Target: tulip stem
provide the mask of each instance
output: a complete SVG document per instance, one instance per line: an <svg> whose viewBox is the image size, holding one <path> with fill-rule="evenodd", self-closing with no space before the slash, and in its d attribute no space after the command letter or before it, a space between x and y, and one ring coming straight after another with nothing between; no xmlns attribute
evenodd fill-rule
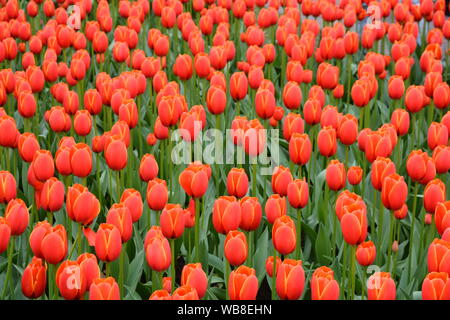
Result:
<svg viewBox="0 0 450 320"><path fill-rule="evenodd" d="M127 243L125 242L123 245L119 258L119 282L120 294L123 299L124 296L124 257L126 253L126 247Z"/></svg>
<svg viewBox="0 0 450 320"><path fill-rule="evenodd" d="M106 262L105 265L105 271L106 277L109 277L111 275L110 268L110 263Z"/></svg>
<svg viewBox="0 0 450 320"><path fill-rule="evenodd" d="M363 269L361 273L362 282L361 289L362 287L361 294L361 300L364 300L366 291L367 289L367 281L366 279L367 267L363 267Z"/></svg>
<svg viewBox="0 0 450 320"><path fill-rule="evenodd" d="M336 215L337 214L333 214L333 228L332 243L332 257L335 257L336 251L336 242L337 234L338 230L337 229L338 219Z"/></svg>
<svg viewBox="0 0 450 320"><path fill-rule="evenodd" d="M378 239L377 243L378 243L379 254L377 258L378 264L382 264L382 252L383 234L384 214L384 208L381 195L380 194L379 201L379 213L377 230L378 234Z"/></svg>
<svg viewBox="0 0 450 320"><path fill-rule="evenodd" d="M344 289L346 288L346 276L348 265L347 266L348 261L347 258L347 242L344 241L343 254L343 259L342 263L343 267L341 283L341 293L342 297L346 296L346 293Z"/></svg>
<svg viewBox="0 0 450 320"><path fill-rule="evenodd" d="M411 282L411 278L412 272L411 274L412 262L412 249L414 233L415 216L417 201L417 196L419 184L419 182L415 182L414 192L413 205L412 211L411 214L411 223L409 241L409 245L408 266L408 278Z"/></svg>
<svg viewBox="0 0 450 320"><path fill-rule="evenodd" d="M8 251L8 262L6 275L5 279L4 284L2 295L2 300L4 300L8 286L9 282L10 283L12 268L12 262L13 254L14 250L15 238L12 237L10 240ZM12 296L11 299L13 298Z"/></svg>
<svg viewBox="0 0 450 320"><path fill-rule="evenodd" d="M77 235L72 245L72 247L69 253L68 257L69 259L71 258L75 248L77 245L78 243L78 253L80 256L81 252L81 241L80 243L79 239L81 236L81 224L78 224L78 230Z"/></svg>
<svg viewBox="0 0 450 320"><path fill-rule="evenodd" d="M225 272L224 279L226 294L226 300L228 300L230 299L228 289L229 285L228 284L230 272L230 265L227 259L225 257Z"/></svg>
<svg viewBox="0 0 450 320"><path fill-rule="evenodd" d="M170 239L171 253L171 258L172 262L171 269L171 290L172 294L174 292L175 284L176 271L175 258L175 239Z"/></svg>
<svg viewBox="0 0 450 320"><path fill-rule="evenodd" d="M347 56L347 104L351 103L350 102L351 86L351 81L352 73L351 69L352 61L352 55L350 54L348 55Z"/></svg>
<svg viewBox="0 0 450 320"><path fill-rule="evenodd" d="M352 245L351 248L351 300L354 300L355 292L355 271L356 263L355 259L356 255L356 245Z"/></svg>
<svg viewBox="0 0 450 320"><path fill-rule="evenodd" d="M235 105L236 107L236 112L235 116L239 116L240 114L240 100L238 100Z"/></svg>
<svg viewBox="0 0 450 320"><path fill-rule="evenodd" d="M257 167L256 158L254 158L255 162L253 163L252 164L252 195L253 197L257 197Z"/></svg>
<svg viewBox="0 0 450 320"><path fill-rule="evenodd" d="M200 262L199 245L199 231L200 223L199 219L200 213L200 198L195 198L195 262Z"/></svg>
<svg viewBox="0 0 450 320"><path fill-rule="evenodd" d="M395 228L395 217L393 213L393 211L391 215L389 238L388 256L387 267L388 272L391 272L391 268L390 270L391 264L391 259L393 240L393 235Z"/></svg>
<svg viewBox="0 0 450 320"><path fill-rule="evenodd" d="M302 258L301 237L301 209L299 208L297 208L297 241L296 254L296 258L299 260L303 259Z"/></svg>
<svg viewBox="0 0 450 320"><path fill-rule="evenodd" d="M247 259L247 263L249 267L252 267L253 261L252 262L253 258L252 252L253 248L253 233L252 231L248 231L248 248Z"/></svg>
<svg viewBox="0 0 450 320"><path fill-rule="evenodd" d="M121 191L121 183L120 170L117 170L116 173L116 188L117 198L117 202L119 202Z"/></svg>
<svg viewBox="0 0 450 320"><path fill-rule="evenodd" d="M276 257L277 259L277 252L274 245L273 252L273 261L272 280L272 300L276 300L276 275L277 271L276 267L277 263Z"/></svg>
<svg viewBox="0 0 450 320"><path fill-rule="evenodd" d="M400 241L400 230L401 225L400 221L396 221L396 229L394 232L394 237L397 241L398 244ZM397 263L398 249L394 254L393 261L392 278L395 279L395 276Z"/></svg>

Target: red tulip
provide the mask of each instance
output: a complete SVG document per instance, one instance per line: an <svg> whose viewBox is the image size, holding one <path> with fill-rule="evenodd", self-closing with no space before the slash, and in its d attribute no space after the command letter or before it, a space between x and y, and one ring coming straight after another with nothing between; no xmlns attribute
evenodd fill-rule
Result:
<svg viewBox="0 0 450 320"><path fill-rule="evenodd" d="M311 284L311 292L312 300L338 300L339 296L339 286L337 282L334 278L334 273L329 267L323 266L316 269L312 275Z"/></svg>
<svg viewBox="0 0 450 320"><path fill-rule="evenodd" d="M167 204L162 211L160 219L160 223L162 232L165 237L170 239L179 238L183 234L185 225L183 209L177 204Z"/></svg>
<svg viewBox="0 0 450 320"><path fill-rule="evenodd" d="M241 208L239 203L234 196L222 196L215 200L213 208L213 214L212 219L213 225L216 231L220 233L225 234L232 230L237 230L240 224L241 220Z"/></svg>
<svg viewBox="0 0 450 320"><path fill-rule="evenodd" d="M361 266L367 266L371 265L375 261L376 255L376 248L373 242L372 241L368 241L359 244L356 250L356 258L358 262Z"/></svg>
<svg viewBox="0 0 450 320"><path fill-rule="evenodd" d="M243 168L232 168L229 172L227 178L227 190L230 195L235 196L238 198L243 198L241 197L245 196L248 190L248 178Z"/></svg>
<svg viewBox="0 0 450 320"><path fill-rule="evenodd" d="M450 242L443 240L439 239L435 239L430 245L428 249L428 272L445 272L450 275Z"/></svg>
<svg viewBox="0 0 450 320"><path fill-rule="evenodd" d="M286 255L294 251L297 244L296 241L296 231L294 223L292 219L288 215L283 215L275 220L272 230L272 239L274 247L277 251L284 255Z"/></svg>
<svg viewBox="0 0 450 320"><path fill-rule="evenodd" d="M353 245L359 244L365 240L367 236L367 232L368 224L366 213L366 209L361 203L355 202L355 203L347 205L343 207L343 214L340 220L342 232L344 239L348 244Z"/></svg>
<svg viewBox="0 0 450 320"><path fill-rule="evenodd" d="M444 183L439 179L434 179L427 183L426 188L425 186L424 193L423 202L426 212L431 213L435 213L436 208L438 204L445 201L446 197L446 187Z"/></svg>
<svg viewBox="0 0 450 320"><path fill-rule="evenodd" d="M95 250L97 257L101 260L106 262L110 262L116 260L119 256L122 249L122 241L121 234L118 228L111 224L103 223L99 225L96 235L95 242Z"/></svg>
<svg viewBox="0 0 450 320"><path fill-rule="evenodd" d="M48 263L53 264L57 264L63 260L67 254L68 245L67 242L67 234L65 229L63 225L57 225L54 227L49 228L43 237L40 243L40 251L43 257ZM30 244L31 242L31 236L30 238Z"/></svg>
<svg viewBox="0 0 450 320"><path fill-rule="evenodd" d="M120 290L118 285L116 281L112 277L108 277L103 279L101 278L94 279L92 283L89 287L89 300L120 300Z"/></svg>
<svg viewBox="0 0 450 320"><path fill-rule="evenodd" d="M243 264L247 258L248 252L248 247L246 238L244 233L236 230L230 230L227 234L224 244L224 253L226 258L232 266L237 266Z"/></svg>
<svg viewBox="0 0 450 320"><path fill-rule="evenodd" d="M115 203L111 207L107 213L106 222L108 224L114 225L119 231L121 235L121 238L123 243L127 242L131 238L133 229L132 224L132 219L130 210L124 204L120 203L119 204Z"/></svg>
<svg viewBox="0 0 450 320"><path fill-rule="evenodd" d="M26 297L31 299L40 297L44 293L46 286L47 281L46 276L46 268L41 258L33 257L31 263L27 266L23 272L21 283L22 292Z"/></svg>
<svg viewBox="0 0 450 320"><path fill-rule="evenodd" d="M305 274L302 265L302 261L300 260L285 259L280 265L277 272L276 279L276 289L278 296L282 299L297 300L301 295L303 291L305 279Z"/></svg>
<svg viewBox="0 0 450 320"><path fill-rule="evenodd" d="M450 282L449 275L444 272L430 272L425 278L422 285L422 300L450 300Z"/></svg>
<svg viewBox="0 0 450 320"><path fill-rule="evenodd" d="M337 160L331 160L327 167L326 172L326 180L328 187L332 190L336 191L341 189L344 188L346 181L346 176L344 164L343 164Z"/></svg>
<svg viewBox="0 0 450 320"><path fill-rule="evenodd" d="M391 278L389 273L385 272L377 272L370 276L367 282L368 300L395 300L396 296L396 286L394 280Z"/></svg>
<svg viewBox="0 0 450 320"><path fill-rule="evenodd" d="M309 198L309 193L308 184L304 178L302 179L296 179L289 183L287 189L287 195L290 205L294 208L303 208L307 205Z"/></svg>
<svg viewBox="0 0 450 320"><path fill-rule="evenodd" d="M162 210L166 204L168 200L168 191L166 181L156 178L152 179L148 183L146 196L148 205L150 209L157 211Z"/></svg>
<svg viewBox="0 0 450 320"><path fill-rule="evenodd" d="M408 188L405 181L403 177L399 175L394 173L385 177L382 182L381 197L383 204L387 209L392 210L397 210L401 208L405 202L407 197L408 192Z"/></svg>
<svg viewBox="0 0 450 320"><path fill-rule="evenodd" d="M183 268L181 275L181 286L189 285L196 290L200 299L205 295L207 289L208 281L206 274L203 270L201 263L193 263L189 264L186 264Z"/></svg>
<svg viewBox="0 0 450 320"><path fill-rule="evenodd" d="M227 286L230 299L233 300L255 300L258 290L258 281L255 274L256 274L254 269L242 265L231 272L228 281L228 286Z"/></svg>
<svg viewBox="0 0 450 320"><path fill-rule="evenodd" d="M66 260L58 268L56 273L56 277L55 281L61 295L61 296L67 300L80 299L82 298L86 290L86 280L85 276L80 267L78 263L74 261Z"/></svg>

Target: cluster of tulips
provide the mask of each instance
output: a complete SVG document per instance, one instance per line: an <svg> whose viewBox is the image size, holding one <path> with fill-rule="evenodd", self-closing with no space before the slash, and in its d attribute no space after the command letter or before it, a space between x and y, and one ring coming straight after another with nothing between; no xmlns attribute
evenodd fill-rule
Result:
<svg viewBox="0 0 450 320"><path fill-rule="evenodd" d="M152 300L243 299L385 300L402 299L450 300L450 200L448 187L450 163L450 86L450 20L444 0L338 0L29 0L0 0L0 299L148 299ZM241 153L241 161L233 155L231 163L203 157L212 147L217 154L230 145ZM186 150L187 160L181 163L174 161L177 151ZM215 143L210 143L209 129L215 129ZM262 155L276 160L268 165L261 160Z"/></svg>

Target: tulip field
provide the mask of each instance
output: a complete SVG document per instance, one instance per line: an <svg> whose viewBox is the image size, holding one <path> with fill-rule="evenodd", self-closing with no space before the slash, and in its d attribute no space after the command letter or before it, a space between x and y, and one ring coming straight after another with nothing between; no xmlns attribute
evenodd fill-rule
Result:
<svg viewBox="0 0 450 320"><path fill-rule="evenodd" d="M450 3L436 0L0 0L0 300L9 300L351 300L450 300L450 60Z"/></svg>

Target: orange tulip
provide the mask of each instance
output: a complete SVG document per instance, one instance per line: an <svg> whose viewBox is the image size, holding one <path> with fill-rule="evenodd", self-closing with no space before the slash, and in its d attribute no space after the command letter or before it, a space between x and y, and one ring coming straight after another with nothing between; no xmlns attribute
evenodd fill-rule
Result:
<svg viewBox="0 0 450 320"><path fill-rule="evenodd" d="M258 290L258 281L255 274L256 274L255 270L246 266L242 265L237 268L231 272L228 281L228 290L229 296L231 300L255 300Z"/></svg>
<svg viewBox="0 0 450 320"><path fill-rule="evenodd" d="M389 273L385 272L377 272L370 276L367 282L368 300L395 300L396 296L396 286L394 280L391 278Z"/></svg>
<svg viewBox="0 0 450 320"><path fill-rule="evenodd" d="M222 196L215 200L213 208L213 214L212 219L213 225L216 231L220 233L225 234L232 230L237 230L240 224L241 220L241 208L239 203L234 196Z"/></svg>
<svg viewBox="0 0 450 320"><path fill-rule="evenodd" d="M21 283L22 292L26 297L31 299L40 297L44 293L46 286L47 281L46 276L46 268L41 258L34 257L30 263L23 272Z"/></svg>
<svg viewBox="0 0 450 320"><path fill-rule="evenodd" d="M225 256L231 265L236 266L243 264L247 258L248 252L248 247L246 238L244 233L236 230L232 230L228 232L228 233L224 243L224 252Z"/></svg>
<svg viewBox="0 0 450 320"><path fill-rule="evenodd" d="M202 299L206 292L208 283L208 280L205 272L203 271L201 263L192 263L190 264L186 264L183 268L181 275L181 286L189 285L196 290L200 299Z"/></svg>
<svg viewBox="0 0 450 320"><path fill-rule="evenodd" d="M296 231L294 221L290 217L286 215L282 215L282 216L276 219L273 225L272 232L272 239L274 247L277 251L284 255L286 255L294 251L297 243Z"/></svg>
<svg viewBox="0 0 450 320"><path fill-rule="evenodd" d="M106 262L110 262L115 260L119 257L122 247L122 241L121 234L118 228L111 224L105 223L101 223L98 228L95 239L95 250L97 257L101 260Z"/></svg>
<svg viewBox="0 0 450 320"><path fill-rule="evenodd" d="M103 279L101 278L94 279L90 287L89 300L120 300L120 290L118 285L114 278L108 277Z"/></svg>
<svg viewBox="0 0 450 320"><path fill-rule="evenodd" d="M334 273L329 267L323 266L316 269L313 274L311 280L311 295L312 300L338 300L339 296L339 286L337 282L334 278Z"/></svg>
<svg viewBox="0 0 450 320"><path fill-rule="evenodd" d="M422 300L450 300L450 282L449 275L444 272L430 272L425 278L422 285Z"/></svg>
<svg viewBox="0 0 450 320"><path fill-rule="evenodd" d="M303 291L305 279L305 274L303 269L301 260L285 259L280 265L277 272L276 279L276 290L278 295L281 299L296 300L300 297Z"/></svg>

